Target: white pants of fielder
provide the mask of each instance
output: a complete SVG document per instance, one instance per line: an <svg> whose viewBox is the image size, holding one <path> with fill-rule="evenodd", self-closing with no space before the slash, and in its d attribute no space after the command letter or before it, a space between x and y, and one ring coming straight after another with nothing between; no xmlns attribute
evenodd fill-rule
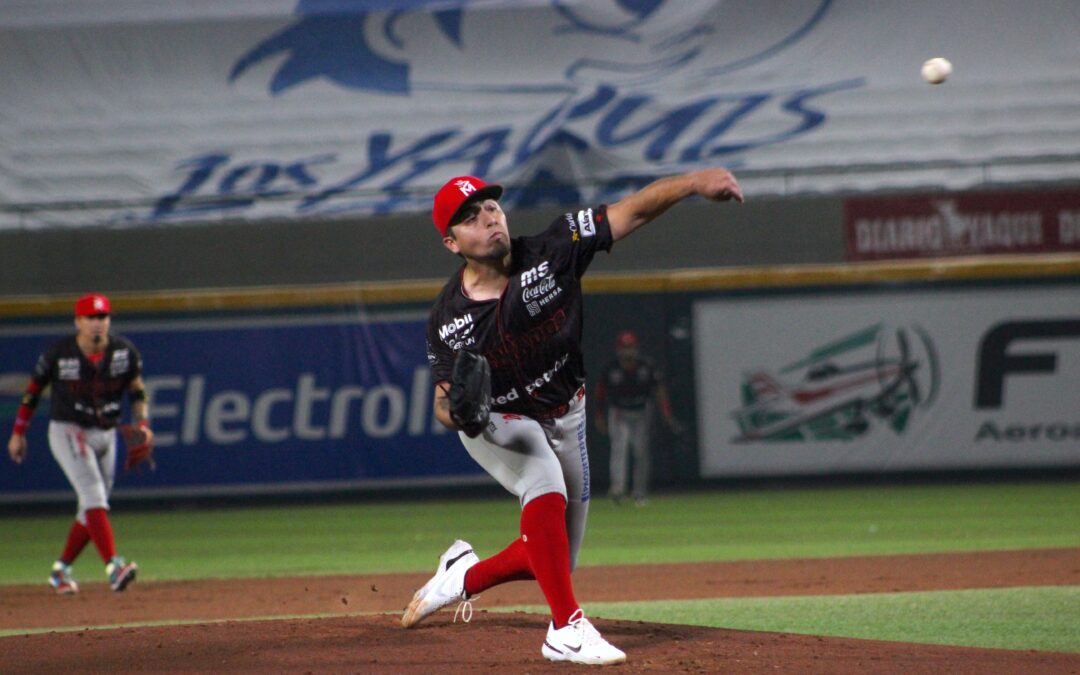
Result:
<svg viewBox="0 0 1080 675"><path fill-rule="evenodd" d="M563 495L566 500L566 521L570 550L570 568L574 569L584 537L589 501L589 468L586 441L585 395L582 389L571 403L567 414L552 420L540 421L514 414L492 413L490 423L483 433L475 438L458 433L469 455L506 489L519 498L522 508L534 498L553 492Z"/></svg>
<svg viewBox="0 0 1080 675"><path fill-rule="evenodd" d="M51 421L48 428L48 437L51 452L77 494L78 500L77 520L86 526L86 510L96 508L110 509L108 499L114 483L117 449L117 437L115 429L84 428L74 423Z"/></svg>
<svg viewBox="0 0 1080 675"><path fill-rule="evenodd" d="M634 499L644 499L647 495L650 476L650 432L651 408L647 406L639 410L612 408L608 410L608 428L610 435L611 450L610 461L610 495L616 499L627 495L631 461L633 465L631 490Z"/></svg>

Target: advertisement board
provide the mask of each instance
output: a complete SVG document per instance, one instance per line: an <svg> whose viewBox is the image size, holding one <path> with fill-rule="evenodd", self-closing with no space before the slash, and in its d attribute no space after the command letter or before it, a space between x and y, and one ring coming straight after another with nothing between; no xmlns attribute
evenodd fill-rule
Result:
<svg viewBox="0 0 1080 675"><path fill-rule="evenodd" d="M148 493L303 489L471 481L483 475L455 437L433 418L433 389L426 360L424 312L375 315L341 314L295 317L258 317L208 320L116 321L113 330L131 339L142 354L156 440L157 471L119 475L116 490L135 489ZM0 330L1 424L6 438L21 394L37 357L51 342L72 331L69 323ZM46 438L49 400L41 401L28 434L30 456L20 467L6 461L0 473L0 496L67 490L67 483L50 454Z"/></svg>
<svg viewBox="0 0 1080 675"><path fill-rule="evenodd" d="M999 254L1020 254L1080 251L1080 190L1043 191L1024 192L975 192L950 194L855 197L844 200L844 217L846 256L849 261L938 257L943 256Z"/></svg>
<svg viewBox="0 0 1080 675"><path fill-rule="evenodd" d="M693 307L701 473L706 477L753 475L1076 466L1080 461L1080 286L1060 286L854 291L847 289L766 297L727 297L700 300Z"/></svg>
<svg viewBox="0 0 1080 675"><path fill-rule="evenodd" d="M118 2L111 0L5 2L0 13L0 118L0 229L154 225L238 219L320 221L333 217L426 212L435 189L451 176L469 174L507 185L506 202L516 208L615 201L654 178L718 164L738 171L749 194L830 193L937 185L958 189L982 183L1011 184L1075 176L1080 139L1076 126L1075 2L994 3L993 11L973 12L968 1L944 0L867 5L859 0L725 2L721 0L220 0L212 2ZM918 75L924 59L947 55L956 70L943 85L929 86Z"/></svg>

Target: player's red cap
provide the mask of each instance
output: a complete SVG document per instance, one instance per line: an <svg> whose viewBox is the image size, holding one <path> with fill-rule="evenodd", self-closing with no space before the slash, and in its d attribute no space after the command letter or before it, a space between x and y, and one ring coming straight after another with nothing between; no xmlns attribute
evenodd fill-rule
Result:
<svg viewBox="0 0 1080 675"><path fill-rule="evenodd" d="M88 294L79 298L75 305L75 313L76 317L92 316L103 314L111 314L111 308L109 299L105 295L99 294Z"/></svg>
<svg viewBox="0 0 1080 675"><path fill-rule="evenodd" d="M435 195L432 215L434 223L441 236L446 237L451 224L456 222L459 211L465 206L473 201L487 199L500 199L504 189L498 184L488 184L476 177L466 175L452 178L444 184L440 190Z"/></svg>
<svg viewBox="0 0 1080 675"><path fill-rule="evenodd" d="M640 344L637 335L632 331L628 330L622 332L617 335L615 343L617 348L627 348L636 347Z"/></svg>

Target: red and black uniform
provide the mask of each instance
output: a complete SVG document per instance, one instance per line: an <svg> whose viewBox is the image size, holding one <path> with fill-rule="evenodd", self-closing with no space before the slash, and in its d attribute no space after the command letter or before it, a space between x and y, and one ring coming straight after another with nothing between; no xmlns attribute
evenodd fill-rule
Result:
<svg viewBox="0 0 1080 675"><path fill-rule="evenodd" d="M57 342L39 357L28 390L35 391L34 399L25 401L31 409L37 404L36 396L48 385L52 384L50 420L75 423L84 428L110 429L117 426L122 411L122 400L132 381L142 373L142 362L140 354L131 342L122 336L110 335L108 344L99 361L95 363L81 351L77 343L76 336L72 335Z"/></svg>
<svg viewBox="0 0 1080 675"><path fill-rule="evenodd" d="M590 495L589 463L586 442L585 371L581 347L583 302L580 280L598 250L609 251L613 241L605 206L564 214L538 235L511 239L509 283L498 299L476 302L465 295L460 271L449 280L432 309L428 326L428 355L435 382L450 381L455 352L467 348L487 357L492 370L492 414L487 428L474 438L458 433L468 454L522 504L520 536L498 554L475 564L464 579L464 594L471 595L508 581L536 578L552 610L553 625L564 626L580 608L573 594L571 576L584 538Z"/></svg>
<svg viewBox="0 0 1080 675"><path fill-rule="evenodd" d="M50 419L48 433L50 451L78 496L78 509L64 548L49 577L51 585L62 594L78 592L78 585L71 576L71 565L91 540L105 563L110 585L114 591L122 591L136 577L137 565L117 555L114 535L108 515L110 494L114 483L117 447L117 428L125 394L132 396L131 385L142 373L142 357L130 341L120 336L108 335L105 350L88 355L79 348L76 335L55 342L39 357L16 418L13 437L24 436L43 390L51 385ZM77 303L77 317L108 315L108 301L102 296L86 296ZM97 301L97 305L84 310L87 301Z"/></svg>
<svg viewBox="0 0 1080 675"><path fill-rule="evenodd" d="M644 410L654 398L656 387L663 382L663 377L653 361L646 357L636 357L636 366L632 369L623 368L618 359L612 360L604 370L598 387L595 393L600 410L604 411L608 408L615 408L623 410Z"/></svg>
<svg viewBox="0 0 1080 675"><path fill-rule="evenodd" d="M605 369L596 391L599 413L605 417L611 443L609 496L620 501L629 491L638 503L644 503L647 497L651 470L651 443L653 403L658 400L657 391L663 383L662 375L650 358L635 356L630 365L615 359ZM662 415L671 423L672 416L667 397L659 398Z"/></svg>
<svg viewBox="0 0 1080 675"><path fill-rule="evenodd" d="M541 234L511 239L510 279L499 300L475 301L466 296L461 284L464 268L452 276L439 295L430 315L427 331L428 355L435 382L449 381L455 352L463 348L478 352L488 359L492 372L492 411L517 414L543 420L563 415L569 402L582 388L586 379L581 347L582 327L582 296L580 280L597 251L608 251L613 243L605 206L561 215Z"/></svg>

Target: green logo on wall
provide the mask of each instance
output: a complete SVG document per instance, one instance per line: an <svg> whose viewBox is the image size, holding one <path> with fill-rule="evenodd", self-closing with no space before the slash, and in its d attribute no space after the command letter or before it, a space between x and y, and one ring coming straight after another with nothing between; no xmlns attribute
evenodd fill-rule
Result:
<svg viewBox="0 0 1080 675"><path fill-rule="evenodd" d="M879 323L812 349L809 354L773 372L758 370L747 373L740 384L742 407L732 412L741 433L732 440L737 442L832 441L849 441L862 436L879 426L887 426L897 434L904 433L916 409L928 407L937 395L939 370L937 356L931 340L924 330L916 325L891 329Z"/></svg>

